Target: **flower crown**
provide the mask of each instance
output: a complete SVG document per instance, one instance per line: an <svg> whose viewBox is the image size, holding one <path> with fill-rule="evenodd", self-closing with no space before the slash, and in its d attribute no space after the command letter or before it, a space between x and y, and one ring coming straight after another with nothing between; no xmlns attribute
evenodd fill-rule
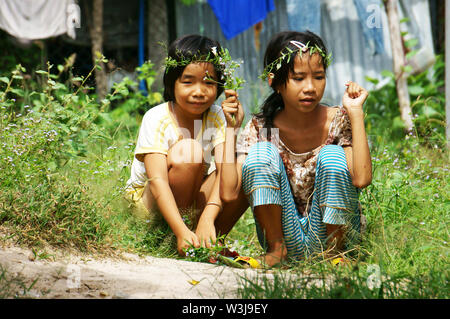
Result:
<svg viewBox="0 0 450 319"><path fill-rule="evenodd" d="M317 52L322 56L325 67L327 67L331 64L332 58L331 53L327 54L316 44L312 46L308 42L305 44L301 42L292 40L288 42L298 48L296 49L292 49L287 46L281 52L280 57L273 61L273 62L266 66L261 76L260 76L263 80L267 79L270 73L273 73L274 70L278 70L281 68L283 61L287 58L286 64L290 62L291 56L293 53L297 53L301 58L303 53L309 51L309 54L312 55Z"/></svg>
<svg viewBox="0 0 450 319"><path fill-rule="evenodd" d="M246 81L234 75L235 72L243 62L242 61L238 62L233 60L228 50L223 48L217 51L217 47L212 47L210 52L206 55L196 54L190 58L186 58L180 51L175 54L181 59L179 61L169 56L165 58L166 73L171 68L175 68L181 66L186 66L191 63L207 62L213 64L216 68L222 72L221 82L216 81L217 84L224 86L224 89L228 89L237 90L241 88ZM213 80L207 73L204 77L211 80Z"/></svg>

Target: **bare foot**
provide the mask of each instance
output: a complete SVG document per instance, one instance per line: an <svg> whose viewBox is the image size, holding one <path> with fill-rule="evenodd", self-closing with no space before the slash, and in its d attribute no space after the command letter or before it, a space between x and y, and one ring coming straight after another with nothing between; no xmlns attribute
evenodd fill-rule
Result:
<svg viewBox="0 0 450 319"><path fill-rule="evenodd" d="M285 260L286 260L287 254L287 250L285 246L286 245L279 245L272 250L268 252L264 255L260 256L260 260L261 260L263 265L269 268L270 268L280 263Z"/></svg>

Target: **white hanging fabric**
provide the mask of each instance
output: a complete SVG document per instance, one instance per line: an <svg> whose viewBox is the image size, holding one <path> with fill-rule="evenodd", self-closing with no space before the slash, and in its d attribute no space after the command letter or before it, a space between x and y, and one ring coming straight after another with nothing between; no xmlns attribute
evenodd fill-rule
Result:
<svg viewBox="0 0 450 319"><path fill-rule="evenodd" d="M75 38L75 28L80 28L80 9L74 0L2 0L0 3L0 27L11 35L21 40L33 40L49 38L63 34L68 34L71 38Z"/></svg>

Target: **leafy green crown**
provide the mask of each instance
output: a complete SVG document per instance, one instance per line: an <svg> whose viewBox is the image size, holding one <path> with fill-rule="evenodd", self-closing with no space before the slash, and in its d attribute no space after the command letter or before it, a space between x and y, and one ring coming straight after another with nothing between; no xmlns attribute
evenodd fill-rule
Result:
<svg viewBox="0 0 450 319"><path fill-rule="evenodd" d="M297 41L290 41L290 44L293 44L298 49L292 49L287 47L281 51L280 57L275 60L271 63L266 66L261 76L260 76L263 80L267 79L270 73L273 73L274 70L278 70L282 67L282 63L286 60L286 63L289 63L292 55L294 53L298 54L301 59L302 54L309 51L309 54L312 55L316 52L322 56L325 67L327 67L331 64L332 58L331 53L327 54L316 44L311 46L308 41L305 45L301 42Z"/></svg>
<svg viewBox="0 0 450 319"><path fill-rule="evenodd" d="M228 49L220 48L218 51L217 47L212 47L210 52L206 55L196 54L189 58L185 57L181 52L177 53L178 60L170 56L166 57L165 61L166 73L171 68L175 68L181 66L186 66L191 63L207 62L213 64L215 68L221 71L222 75L220 82L216 81L219 85L223 85L225 89L230 89L235 90L240 89L245 82L242 78L235 76L235 72L243 62L237 62L232 59ZM211 80L207 73L205 77Z"/></svg>

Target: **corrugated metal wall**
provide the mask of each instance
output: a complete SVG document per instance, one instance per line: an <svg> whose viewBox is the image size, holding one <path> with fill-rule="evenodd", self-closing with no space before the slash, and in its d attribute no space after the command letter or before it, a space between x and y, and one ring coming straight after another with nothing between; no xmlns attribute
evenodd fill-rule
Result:
<svg viewBox="0 0 450 319"><path fill-rule="evenodd" d="M383 7L380 11L384 41L385 53L374 55L365 43L361 26L353 0L321 0L321 30L320 34L333 56L333 62L328 70L327 79L327 86L323 101L331 105L340 104L346 81L351 80L356 81L368 89L374 88L372 84L365 80L365 75L382 80L381 70L392 70L391 48L386 14ZM247 82L245 87L239 93L247 114L256 110L270 90L258 77L262 71L262 60L265 48L272 35L279 31L288 30L288 14L285 0L274 0L276 9L267 16L263 23L263 28L260 36L261 50L257 51L254 44L254 33L252 28L227 41L224 36L213 12L205 0L201 0L196 5L186 6L177 1L176 6L177 36L194 33L202 34L218 40L223 46L228 48L234 59L242 59L244 63L239 74L244 77ZM419 45L433 49L428 0L400 0L399 12L401 17L406 16L413 18L410 22L402 25L415 37L420 40Z"/></svg>
<svg viewBox="0 0 450 319"><path fill-rule="evenodd" d="M369 89L373 86L365 80L365 76L369 76L373 78L380 78L380 72L383 70L391 70L392 66L391 49L387 24L387 18L385 14L381 15L384 37L385 52L382 54L374 54L367 46L365 42L363 33L356 9L352 1L322 1L321 8L321 36L332 53L333 60L331 65L328 70L327 79L327 86L324 99L330 104L340 104L345 88L345 82L349 80L355 81L365 87Z"/></svg>
<svg viewBox="0 0 450 319"><path fill-rule="evenodd" d="M245 108L247 115L257 107L269 90L266 84L261 81L258 77L262 72L262 61L265 48L272 35L279 31L288 29L286 7L285 0L275 0L276 9L268 14L267 18L263 21L263 26L260 36L260 51L257 51L254 44L254 33L252 28L238 35L232 39L226 41L219 24L212 10L206 1L201 1L197 4L189 6L185 6L178 1L176 3L176 12L177 36L196 33L204 35L219 41L223 47L228 48L233 59L245 61L242 66L236 71L238 75L246 80L245 87L239 93L241 101Z"/></svg>

